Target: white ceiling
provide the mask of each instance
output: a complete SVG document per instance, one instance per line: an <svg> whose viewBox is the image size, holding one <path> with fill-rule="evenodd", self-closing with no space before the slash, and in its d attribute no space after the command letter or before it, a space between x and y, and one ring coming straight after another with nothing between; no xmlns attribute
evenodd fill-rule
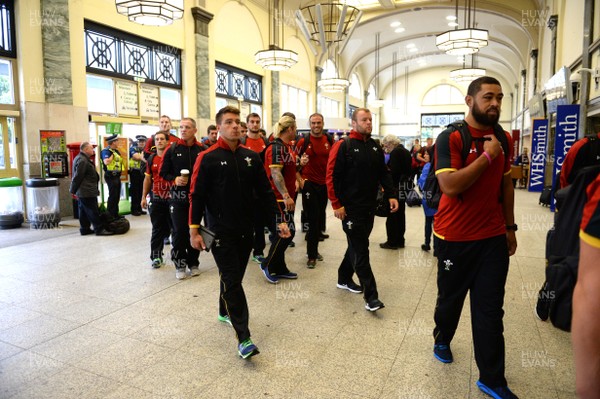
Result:
<svg viewBox="0 0 600 399"><path fill-rule="evenodd" d="M340 75L348 78L352 72L358 71L364 88L375 81L375 77L379 76L379 89L382 94L392 82L392 74L395 66L397 76L400 80L408 69L409 73L429 71L448 79L449 71L463 67L463 63L458 61L456 56L449 56L436 48L435 36L450 29L446 16L455 15L456 1L446 0L425 1L379 0L379 5L363 9L363 16L339 58ZM526 69L531 50L537 47L538 30L546 27L548 12L543 8L544 0L481 0L476 2L476 28L489 30L489 45L481 50L476 57L477 67L487 69L487 74L497 77L512 87L519 82L521 70ZM283 7L286 12L292 12L299 8L315 4L315 1L283 0ZM375 71L375 36L380 33L379 71ZM464 28L464 0L459 0L459 11L458 16L459 28ZM389 25L393 22L400 22L405 31L399 34ZM411 43L416 47L417 52L410 52L406 46ZM466 56L466 67L471 66L471 56ZM527 20L528 16L540 16L536 21ZM396 52L397 62L393 63L393 52ZM321 65L327 55L321 55L320 61ZM328 57L333 58L331 50ZM321 49L316 42L315 48ZM371 0L360 0L365 3Z"/></svg>

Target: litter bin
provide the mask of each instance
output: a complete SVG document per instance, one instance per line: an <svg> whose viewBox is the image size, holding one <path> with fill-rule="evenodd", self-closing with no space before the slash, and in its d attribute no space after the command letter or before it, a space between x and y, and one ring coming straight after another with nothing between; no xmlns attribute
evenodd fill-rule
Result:
<svg viewBox="0 0 600 399"><path fill-rule="evenodd" d="M0 229L6 229L20 227L24 221L23 190L23 183L21 179L14 177L9 178L4 178L0 179Z"/></svg>
<svg viewBox="0 0 600 399"><path fill-rule="evenodd" d="M26 180L27 216L31 227L40 229L57 227L60 221L59 190L59 182L57 178L34 178Z"/></svg>

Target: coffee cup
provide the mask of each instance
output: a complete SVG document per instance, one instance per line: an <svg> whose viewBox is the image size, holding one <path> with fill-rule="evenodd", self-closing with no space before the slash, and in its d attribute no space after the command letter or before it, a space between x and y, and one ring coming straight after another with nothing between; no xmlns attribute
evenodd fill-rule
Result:
<svg viewBox="0 0 600 399"><path fill-rule="evenodd" d="M183 169L180 171L180 175L183 177L187 177L185 178L189 177L190 172L189 171L188 169Z"/></svg>

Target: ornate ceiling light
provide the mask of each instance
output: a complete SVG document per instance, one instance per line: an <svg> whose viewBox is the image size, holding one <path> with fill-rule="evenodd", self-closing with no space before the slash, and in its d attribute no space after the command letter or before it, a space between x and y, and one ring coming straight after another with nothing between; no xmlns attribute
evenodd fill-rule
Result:
<svg viewBox="0 0 600 399"><path fill-rule="evenodd" d="M296 22L314 54L316 55L319 53L313 44L319 44L323 53L327 52L327 48L337 43L337 50L340 54L344 49L354 30L357 27L363 12L356 7L340 2L333 2L331 3L321 3L304 7L296 11Z"/></svg>
<svg viewBox="0 0 600 399"><path fill-rule="evenodd" d="M471 62L471 68L466 68L464 61L463 64L463 68L450 71L450 76L454 81L459 82L470 82L478 78L486 75L486 70L481 68L477 68L476 63L476 55L472 55Z"/></svg>
<svg viewBox="0 0 600 399"><path fill-rule="evenodd" d="M184 11L184 0L116 0L116 8L118 13L127 16L130 21L144 25L161 26L172 24L174 20L182 19Z"/></svg>
<svg viewBox="0 0 600 399"><path fill-rule="evenodd" d="M487 30L476 29L475 16L475 0L465 0L464 21L464 29L457 29L445 32L436 36L436 47L450 55L466 55L476 53L482 48L488 45L488 39L489 35ZM458 0L456 0L456 15L458 19ZM471 14L474 17L471 19Z"/></svg>
<svg viewBox="0 0 600 399"><path fill-rule="evenodd" d="M280 4L280 0L269 1L269 19L271 23L269 31L271 43L269 49L258 51L255 55L255 63L263 68L268 70L279 71L288 69L298 62L298 54L293 51L280 48L278 44L280 35L283 47L284 26ZM276 16L273 15L275 10Z"/></svg>

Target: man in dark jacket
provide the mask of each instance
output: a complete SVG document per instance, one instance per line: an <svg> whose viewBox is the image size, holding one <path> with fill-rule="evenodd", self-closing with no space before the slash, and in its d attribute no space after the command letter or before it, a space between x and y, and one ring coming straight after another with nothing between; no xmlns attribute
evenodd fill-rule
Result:
<svg viewBox="0 0 600 399"><path fill-rule="evenodd" d="M95 151L89 142L83 142L80 146L80 152L73 161L73 175L70 187L70 193L78 197L78 204L80 228L81 235L86 235L94 233L97 235L112 235L113 233L105 229L100 218L97 198L99 194L98 183L100 178L91 159ZM94 225L94 230L90 230L90 222Z"/></svg>
<svg viewBox="0 0 600 399"><path fill-rule="evenodd" d="M405 242L404 236L406 230L405 209L406 197L413 184L409 179L411 172L411 165L412 159L409 151L401 144L399 139L394 135L389 134L382 139L382 145L385 152L390 154L389 160L387 165L391 173L394 187L396 191L399 202L399 207L398 211L390 214L387 218L386 223L387 241L380 244L380 247L386 249L395 249L404 248Z"/></svg>
<svg viewBox="0 0 600 399"><path fill-rule="evenodd" d="M199 229L205 210L213 216L209 220L209 227L216 235L212 251L220 274L219 320L232 325L238 339L238 353L244 359L260 353L251 340L248 325L249 313L242 282L253 244L255 194L273 218L281 214L260 158L258 154L240 144L240 111L236 108L228 106L220 110L215 117L220 134L218 142L198 157L195 164L191 181L189 228L192 246L198 250L206 248ZM286 223L279 223L278 232L283 239L291 236Z"/></svg>
<svg viewBox="0 0 600 399"><path fill-rule="evenodd" d="M338 270L338 282L337 287L355 293L361 293L364 289L365 309L373 312L385 306L379 299L376 284L369 260L369 236L373 228L378 188L380 183L384 190L384 197L389 200L391 212L398 210L398 202L393 196L393 187L390 173L385 164L383 150L371 137L372 127L372 117L369 109L359 108L352 114L352 130L348 138L338 141L331 150L328 162L326 180L329 200L331 201L335 217L341 220L343 229L347 236L348 247L343 260ZM360 286L356 285L352 278L354 272L358 275Z"/></svg>
<svg viewBox="0 0 600 399"><path fill-rule="evenodd" d="M197 131L195 119L189 118L183 118L180 123L180 138L175 145L170 145L164 153L160 176L171 185L169 205L173 227L173 237L171 259L176 266L176 279L185 279L188 275L195 276L199 275L199 251L191 247L188 226L189 201L188 197L190 185L189 176L199 153L206 148L196 140L195 135Z"/></svg>

